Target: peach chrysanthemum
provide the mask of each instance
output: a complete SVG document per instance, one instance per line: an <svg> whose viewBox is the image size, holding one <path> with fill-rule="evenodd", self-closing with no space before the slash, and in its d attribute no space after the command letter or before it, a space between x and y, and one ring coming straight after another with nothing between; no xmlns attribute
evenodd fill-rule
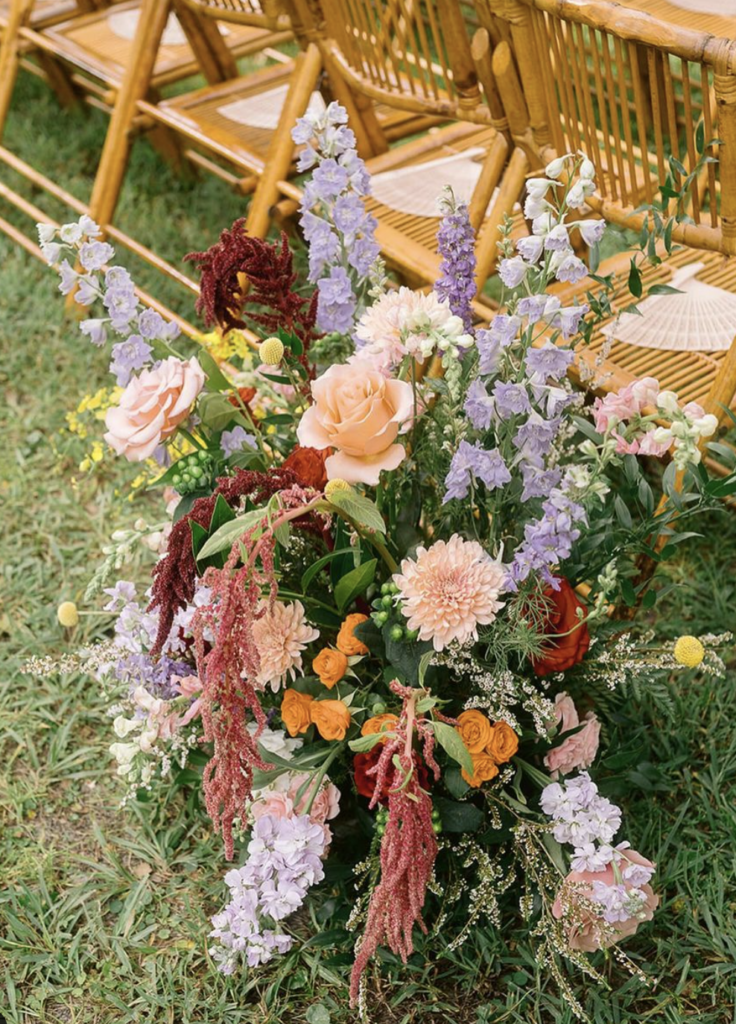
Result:
<svg viewBox="0 0 736 1024"><path fill-rule="evenodd" d="M398 587L409 629L418 630L420 640L431 640L436 651L441 651L453 641L464 643L478 637L477 626L491 624L504 604L498 600L506 575L500 563L492 559L476 541L466 541L455 533L448 542L438 541L428 549L417 548L416 560L406 558L401 565L401 573L392 577Z"/></svg>
<svg viewBox="0 0 736 1024"><path fill-rule="evenodd" d="M256 682L257 688L262 689L269 685L275 693L285 682L288 674L293 681L303 670L302 654L307 644L319 638L319 631L306 622L304 608L301 602L285 603L277 601L253 623L253 636L259 655L260 667ZM262 601L261 609L267 604Z"/></svg>

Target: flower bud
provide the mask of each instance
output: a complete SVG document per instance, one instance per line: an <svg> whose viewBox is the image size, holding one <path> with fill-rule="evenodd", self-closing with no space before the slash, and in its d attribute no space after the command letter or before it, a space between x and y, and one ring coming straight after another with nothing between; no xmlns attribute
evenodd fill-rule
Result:
<svg viewBox="0 0 736 1024"><path fill-rule="evenodd" d="M548 164L545 169L545 174L547 178L556 179L563 173L567 159L567 156L563 156L555 159Z"/></svg>

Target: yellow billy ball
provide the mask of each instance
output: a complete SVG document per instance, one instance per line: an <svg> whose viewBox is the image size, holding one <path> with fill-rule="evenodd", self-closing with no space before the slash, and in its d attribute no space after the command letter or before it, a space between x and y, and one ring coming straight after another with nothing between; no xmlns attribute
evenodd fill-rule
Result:
<svg viewBox="0 0 736 1024"><path fill-rule="evenodd" d="M274 366L278 365L281 361L284 354L285 348L281 340L276 337L271 337L262 342L259 347L259 356L262 362L267 365Z"/></svg>
<svg viewBox="0 0 736 1024"><path fill-rule="evenodd" d="M348 492L352 490L351 485L341 478L336 478L328 481L325 487L324 492L328 500L332 498L333 495L339 492Z"/></svg>
<svg viewBox="0 0 736 1024"><path fill-rule="evenodd" d="M58 606L57 613L58 621L64 628L71 628L77 625L79 621L79 615L77 607L75 603L70 601L65 601Z"/></svg>
<svg viewBox="0 0 736 1024"><path fill-rule="evenodd" d="M678 663L690 668L694 668L701 664L705 654L705 650L703 645L700 640L692 636L687 635L679 637L674 646L674 655L675 659Z"/></svg>

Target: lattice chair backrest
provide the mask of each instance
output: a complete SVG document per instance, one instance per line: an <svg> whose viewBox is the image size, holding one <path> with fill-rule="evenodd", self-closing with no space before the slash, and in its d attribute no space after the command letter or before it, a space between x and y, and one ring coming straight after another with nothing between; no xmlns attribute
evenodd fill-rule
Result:
<svg viewBox="0 0 736 1024"><path fill-rule="evenodd" d="M280 0L181 0L186 6L199 13L222 21L272 29L288 29L290 25L286 4Z"/></svg>
<svg viewBox="0 0 736 1024"><path fill-rule="evenodd" d="M490 113L482 97L470 47L469 27L465 19L467 5L455 0L322 0L323 21L320 27L321 42L351 87L371 99L404 109L482 124L490 124Z"/></svg>
<svg viewBox="0 0 736 1024"><path fill-rule="evenodd" d="M540 153L584 150L596 164L598 192L591 203L605 218L635 228L642 218L632 215L639 205L661 199L658 190L670 174L675 191L696 165L704 143L718 139L708 151L718 160L703 166L687 206L692 222L676 225L673 236L677 242L697 248L736 254L736 40L722 39L657 21L646 14L602 0L477 0L508 23L528 108L532 135Z"/></svg>

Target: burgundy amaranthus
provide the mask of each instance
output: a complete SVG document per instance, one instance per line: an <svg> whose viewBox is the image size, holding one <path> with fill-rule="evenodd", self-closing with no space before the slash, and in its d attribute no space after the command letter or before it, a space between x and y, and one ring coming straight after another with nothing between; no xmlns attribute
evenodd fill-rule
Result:
<svg viewBox="0 0 736 1024"><path fill-rule="evenodd" d="M300 338L306 352L310 344L318 335L315 329L317 306L317 291L309 299L292 290L297 277L293 267L293 259L286 234L282 233L280 244L249 236L245 231L245 219L235 220L231 229L222 231L219 241L204 252L192 252L184 258L196 263L201 275L201 290L196 306L208 325L216 323L226 330L247 327L243 316L274 334L280 327Z"/></svg>
<svg viewBox="0 0 736 1024"><path fill-rule="evenodd" d="M291 470L275 469L265 473L240 469L233 477L221 478L213 495L195 500L190 512L174 525L168 540L166 556L154 566L152 574L152 598L148 610L159 609L159 622L156 640L151 652L154 656L161 651L169 635L176 612L191 602L194 596L197 573L192 546L191 521L209 530L218 494L232 507L236 507L243 496L250 496L255 505L264 504L278 491L293 486L299 480Z"/></svg>
<svg viewBox="0 0 736 1024"><path fill-rule="evenodd" d="M197 609L192 620L198 674L202 684L202 718L205 741L214 743L214 753L204 770L203 787L207 810L215 826L223 835L226 859L232 859L234 848L232 827L235 817L244 816L252 791L253 768L269 769L258 752L257 739L267 721L253 684L260 667L258 651L253 635L253 626L264 586L268 588L273 600L277 587L273 567L274 537L264 537L258 546L263 571L258 571L254 562L235 570L240 554L240 544L235 544L223 569L208 568L203 578L212 595L210 603ZM249 710L257 723L256 736L251 735L247 727ZM208 652L204 637L206 631L215 636L214 642Z"/></svg>
<svg viewBox="0 0 736 1024"><path fill-rule="evenodd" d="M416 700L423 691L403 686L396 681L390 684L392 690L405 701L393 739L385 742L378 762L368 773L376 776L376 784L370 807L374 807L380 799L388 772L393 770L393 780L388 799L388 819L380 850L381 880L371 894L366 923L351 974L350 1000L353 1007L359 999L361 977L378 946L384 943L405 962L413 951L412 931L415 923L426 933L422 913L427 885L431 878L438 848L432 824L432 802L428 794L422 790L413 766L413 740L415 732L422 743L424 760L438 780L440 772L433 755L434 734L428 721L415 715ZM399 758L400 768L394 765L394 756ZM409 782L405 784L406 774L411 771Z"/></svg>

